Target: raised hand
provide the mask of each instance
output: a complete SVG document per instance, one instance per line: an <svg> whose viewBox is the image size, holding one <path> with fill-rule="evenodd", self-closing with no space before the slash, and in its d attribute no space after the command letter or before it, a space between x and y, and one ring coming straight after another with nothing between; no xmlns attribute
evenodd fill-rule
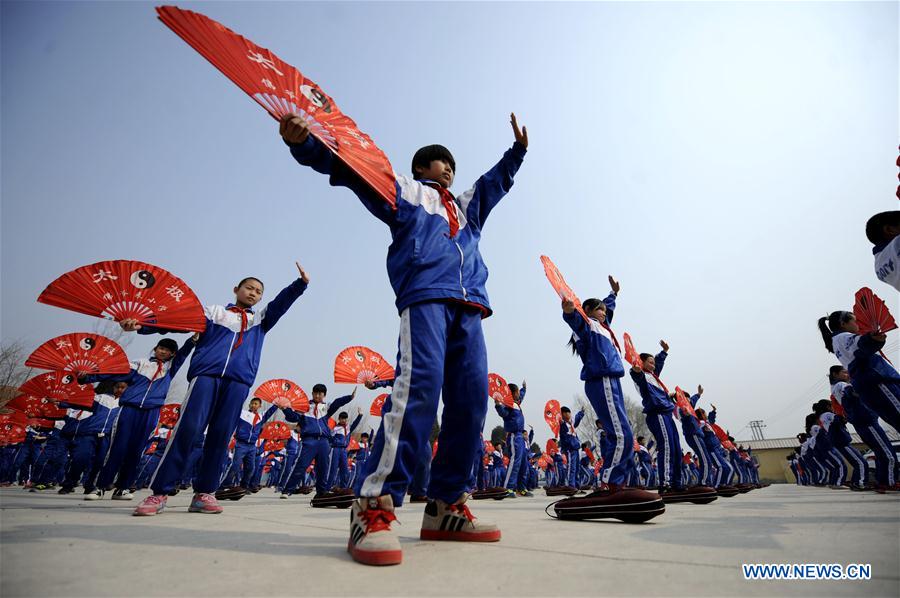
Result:
<svg viewBox="0 0 900 598"><path fill-rule="evenodd" d="M119 322L120 327L127 332L136 331L140 329L141 325L139 324L137 319L132 318L130 319L124 319Z"/></svg>
<svg viewBox="0 0 900 598"><path fill-rule="evenodd" d="M704 391L702 385L698 385L697 393L698 395L702 395Z"/></svg>
<svg viewBox="0 0 900 598"><path fill-rule="evenodd" d="M668 353L669 349L669 345L664 340L660 340L660 345L664 352Z"/></svg>
<svg viewBox="0 0 900 598"><path fill-rule="evenodd" d="M368 380L364 382L364 386L368 389L373 391L376 387L375 382L370 380Z"/></svg>
<svg viewBox="0 0 900 598"><path fill-rule="evenodd" d="M307 138L309 134L308 126L305 120L301 117L292 113L282 117L280 121L280 134L287 143L294 144L299 144L304 142Z"/></svg>
<svg viewBox="0 0 900 598"><path fill-rule="evenodd" d="M309 278L308 274L307 274L299 263L300 262L295 262L295 264L298 270L300 277L300 278L304 283L308 284L310 279Z"/></svg>
<svg viewBox="0 0 900 598"><path fill-rule="evenodd" d="M575 305L573 301L569 298L564 298L562 301L562 309L564 313L569 314L573 313L575 310Z"/></svg>
<svg viewBox="0 0 900 598"><path fill-rule="evenodd" d="M618 295L620 289L620 285L618 281L614 279L612 275L608 275L608 279L611 289L614 294Z"/></svg>
<svg viewBox="0 0 900 598"><path fill-rule="evenodd" d="M515 141L527 148L528 144L528 138L527 129L524 125L520 131L515 114L511 112L510 117L510 121L515 137Z"/></svg>

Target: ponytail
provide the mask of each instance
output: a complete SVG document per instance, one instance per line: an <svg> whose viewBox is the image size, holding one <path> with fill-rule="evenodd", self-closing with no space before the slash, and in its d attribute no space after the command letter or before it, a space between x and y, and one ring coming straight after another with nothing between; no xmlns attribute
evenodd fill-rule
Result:
<svg viewBox="0 0 900 598"><path fill-rule="evenodd" d="M818 321L818 325L825 347L829 353L834 353L832 337L832 332L829 328L826 322L828 318L824 317L820 317Z"/></svg>

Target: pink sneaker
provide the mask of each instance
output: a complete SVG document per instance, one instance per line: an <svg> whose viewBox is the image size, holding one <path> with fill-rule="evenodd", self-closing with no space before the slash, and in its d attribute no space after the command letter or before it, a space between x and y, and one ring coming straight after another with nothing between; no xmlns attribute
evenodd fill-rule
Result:
<svg viewBox="0 0 900 598"><path fill-rule="evenodd" d="M133 512L133 516L152 516L156 515L164 510L166 506L167 496L163 495L151 495L142 501Z"/></svg>
<svg viewBox="0 0 900 598"><path fill-rule="evenodd" d="M217 514L222 512L223 508L218 503L216 499L212 494L204 493L199 493L194 495L191 504L189 508L189 512L193 512L209 514Z"/></svg>

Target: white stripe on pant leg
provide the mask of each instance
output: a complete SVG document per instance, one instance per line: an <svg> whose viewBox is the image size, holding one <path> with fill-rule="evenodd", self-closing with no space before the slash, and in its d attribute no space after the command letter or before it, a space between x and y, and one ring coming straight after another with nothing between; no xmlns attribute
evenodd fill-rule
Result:
<svg viewBox="0 0 900 598"><path fill-rule="evenodd" d="M668 432L661 414L657 415L665 449L664 448L663 459L664 466L663 479L663 486L669 487L671 484L671 480L672 474L670 464L672 453Z"/></svg>
<svg viewBox="0 0 900 598"><path fill-rule="evenodd" d="M614 432L616 436L616 445L612 460L608 467L604 471L602 478L602 483L608 483L612 471L619 463L622 457L624 450L624 445L623 430L618 416L611 385L608 377L603 377L604 392L608 411L612 420Z"/></svg>
<svg viewBox="0 0 900 598"><path fill-rule="evenodd" d="M709 478L708 471L709 465L708 461L709 457L706 448L701 439L698 439L696 435L694 435L695 442L699 450L702 454L701 465L702 465L701 472L701 479L697 485L702 485L706 484Z"/></svg>
<svg viewBox="0 0 900 598"><path fill-rule="evenodd" d="M505 477L503 485L505 488L508 487L509 481L513 470L515 466L516 451L515 447L516 443L515 435L512 434L508 436L511 437L510 447L511 451L510 460L509 465L507 469L507 473Z"/></svg>
<svg viewBox="0 0 900 598"><path fill-rule="evenodd" d="M888 400L894 407L897 412L900 413L900 399L892 393L887 385L881 384L877 385L884 395Z"/></svg>
<svg viewBox="0 0 900 598"><path fill-rule="evenodd" d="M382 451L375 471L365 478L360 490L360 495L364 497L377 497L382 494L384 483L394 467L399 447L399 438L409 398L409 390L412 371L411 332L409 308L405 308L401 314L401 318L399 350L400 357L398 365L401 371L400 377L395 381L394 390L391 396L391 411L382 416L383 438L383 444Z"/></svg>
<svg viewBox="0 0 900 598"><path fill-rule="evenodd" d="M116 416L111 431L107 450L102 463L91 481L91 485L96 488L100 473L105 468L110 457L116 436L118 427L118 421L122 411L122 407L120 407L116 414ZM105 488L101 488L100 491L105 491Z"/></svg>
<svg viewBox="0 0 900 598"><path fill-rule="evenodd" d="M876 433L874 426L869 426L870 431L882 450L888 458L887 470L888 478L888 486L892 486L894 483L894 473L895 459L892 447L886 447L880 435Z"/></svg>
<svg viewBox="0 0 900 598"><path fill-rule="evenodd" d="M860 455L852 450L847 450L847 454L856 462L858 463L857 470L860 472L858 481L854 479L854 483L864 484L867 474L867 466L865 462L861 459ZM848 446L847 449L852 449L852 446Z"/></svg>
<svg viewBox="0 0 900 598"><path fill-rule="evenodd" d="M185 420L180 416L173 430L169 435L167 446L153 475L148 485L151 489L158 473L161 470L169 451L174 445L174 441L180 425ZM192 395L192 391L197 380L196 376L189 384L185 398L181 404L180 413L182 415L186 412L188 403ZM184 475L183 471L178 475Z"/></svg>
<svg viewBox="0 0 900 598"><path fill-rule="evenodd" d="M843 458L840 453L836 449L832 447L830 454L836 461L838 463L839 473L839 484L843 484L846 480L847 475L846 470L846 466L844 462Z"/></svg>

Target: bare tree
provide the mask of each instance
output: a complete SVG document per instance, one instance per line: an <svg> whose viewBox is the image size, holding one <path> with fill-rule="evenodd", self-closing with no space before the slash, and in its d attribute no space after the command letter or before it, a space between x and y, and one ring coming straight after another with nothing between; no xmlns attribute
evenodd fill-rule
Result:
<svg viewBox="0 0 900 598"><path fill-rule="evenodd" d="M574 397L574 413L583 409L585 413L582 422L576 430L580 442L596 443L596 414L589 402L583 394L577 393ZM632 429L634 437L649 435L649 430L646 424L646 419L642 411L642 405L634 401L626 394L624 398L626 414Z"/></svg>
<svg viewBox="0 0 900 598"><path fill-rule="evenodd" d="M97 319L92 327L92 332L106 337L120 345L124 350L130 345L134 337L132 333L124 331L118 323L111 320L103 319Z"/></svg>
<svg viewBox="0 0 900 598"><path fill-rule="evenodd" d="M29 354L23 341L16 340L3 344L0 348L0 404L4 404L16 396L16 391L32 374L32 369L23 365Z"/></svg>

